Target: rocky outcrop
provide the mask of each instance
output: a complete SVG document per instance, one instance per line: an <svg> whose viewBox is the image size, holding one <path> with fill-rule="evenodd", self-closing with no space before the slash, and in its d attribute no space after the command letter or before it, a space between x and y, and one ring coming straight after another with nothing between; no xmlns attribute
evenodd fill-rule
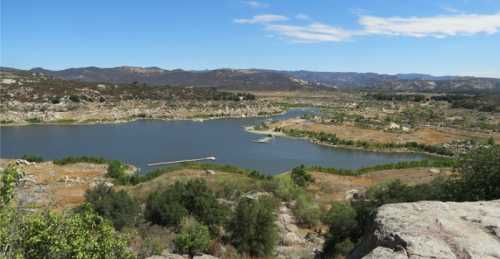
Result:
<svg viewBox="0 0 500 259"><path fill-rule="evenodd" d="M426 201L413 203L390 204L382 206L378 211L370 232L356 249L350 254L349 258L413 258L417 259L430 258L446 259L450 258L500 258L500 200L495 201L475 202L466 202L462 203Z"/></svg>
<svg viewBox="0 0 500 259"><path fill-rule="evenodd" d="M283 258L290 259L303 258L314 258L316 254L318 254L322 247L324 242L324 239L322 235L311 230L302 228L298 226L295 217L292 212L284 202L280 206L276 224L278 228L279 238L278 247L277 245L275 258Z"/></svg>

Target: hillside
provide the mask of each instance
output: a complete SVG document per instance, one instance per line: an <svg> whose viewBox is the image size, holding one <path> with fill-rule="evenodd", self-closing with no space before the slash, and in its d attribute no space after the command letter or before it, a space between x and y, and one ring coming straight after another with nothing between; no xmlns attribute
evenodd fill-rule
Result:
<svg viewBox="0 0 500 259"><path fill-rule="evenodd" d="M156 67L143 67L121 66L122 67L105 68L93 67L73 68L61 70L49 70L41 68L35 68L29 71L44 74L67 80L76 80L90 82L102 82L124 84L138 83L157 86L161 85L180 86L215 87L229 89L274 90L295 90L315 88L361 89L382 90L449 92L466 92L477 91L500 92L500 79L490 78L447 76L435 76L423 74L402 74L392 75L372 73L338 72L288 71L253 69L221 69L196 71L176 69L172 70L167 70Z"/></svg>
<svg viewBox="0 0 500 259"><path fill-rule="evenodd" d="M43 73L55 77L68 80L75 80L91 82L101 82L125 84L137 83L157 86L161 85L182 86L213 87L235 89L270 90L294 90L314 87L310 83L284 74L271 71L257 70L245 70L223 69L201 71L173 70L166 70L155 67L139 67L121 66L123 67L105 68L92 67L78 68L73 68L57 71L48 70L40 68L36 68L31 70L33 72Z"/></svg>

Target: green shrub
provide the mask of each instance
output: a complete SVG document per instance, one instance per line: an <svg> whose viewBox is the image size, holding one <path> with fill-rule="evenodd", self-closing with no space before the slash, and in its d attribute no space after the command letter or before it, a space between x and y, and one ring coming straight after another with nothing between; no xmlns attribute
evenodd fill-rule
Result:
<svg viewBox="0 0 500 259"><path fill-rule="evenodd" d="M29 123L40 123L43 121L39 118L35 117L33 118L29 118L25 120Z"/></svg>
<svg viewBox="0 0 500 259"><path fill-rule="evenodd" d="M296 197L295 204L293 208L293 212L299 224L309 227L317 226L320 222L321 216L321 211L318 204L314 200L312 196L309 193L301 192L301 194Z"/></svg>
<svg viewBox="0 0 500 259"><path fill-rule="evenodd" d="M14 166L8 166L7 168L3 170L4 171L0 173L2 185L0 187L0 197L3 203L2 206L6 206L14 196L14 192L16 183L20 180L21 176L17 170Z"/></svg>
<svg viewBox="0 0 500 259"><path fill-rule="evenodd" d="M199 223L195 218L187 217L182 220L179 233L177 235L174 241L176 252L183 254L187 254L192 257L197 254L206 252L211 244L210 233L208 227Z"/></svg>
<svg viewBox="0 0 500 259"><path fill-rule="evenodd" d="M210 230L213 234L218 234L220 226L225 223L227 216L227 209L219 204L214 193L209 189L205 180L195 179L197 180L190 180L185 183L177 181L174 185L170 186L164 191L160 193L153 193L148 197L145 214L146 219L156 224L167 226L176 226L180 224L181 219L189 214L196 218L200 222L208 226Z"/></svg>
<svg viewBox="0 0 500 259"><path fill-rule="evenodd" d="M22 160L23 159L29 162L43 162L43 158L41 156L26 154L22 156Z"/></svg>
<svg viewBox="0 0 500 259"><path fill-rule="evenodd" d="M325 223L329 224L329 229L321 256L328 258L338 255L345 255L347 246L352 243L350 239L354 232L358 232L358 223L356 219L356 212L349 204L337 202L334 202L324 219Z"/></svg>
<svg viewBox="0 0 500 259"><path fill-rule="evenodd" d="M69 98L70 101L74 102L79 103L81 98L80 97L80 96L75 95L71 95Z"/></svg>
<svg viewBox="0 0 500 259"><path fill-rule="evenodd" d="M64 217L60 215L48 211L31 214L21 214L7 208L0 210L0 257L13 258L128 258L133 258L133 254L129 250L126 240L113 229L112 225L92 211L89 206L83 206L81 211Z"/></svg>
<svg viewBox="0 0 500 259"><path fill-rule="evenodd" d="M57 165L63 165L77 163L89 163L102 164L107 163L107 160L101 157L87 156L69 156L62 159L54 160L53 163Z"/></svg>
<svg viewBox="0 0 500 259"><path fill-rule="evenodd" d="M303 191L302 188L301 188L294 184L291 178L285 177L274 177L271 183L272 187L272 191L276 197L277 197L285 201L290 201L294 199L298 193Z"/></svg>
<svg viewBox="0 0 500 259"><path fill-rule="evenodd" d="M500 145L492 145L494 146L483 147L473 151L460 157L455 169L457 173L452 181L456 191L453 199L459 201L470 201L500 199Z"/></svg>
<svg viewBox="0 0 500 259"><path fill-rule="evenodd" d="M298 167L293 168L291 173L291 177L293 181L296 185L301 187L305 187L314 181L313 177L308 173L307 172L304 165L301 165Z"/></svg>
<svg viewBox="0 0 500 259"><path fill-rule="evenodd" d="M116 229L120 230L126 226L133 226L138 222L140 210L138 202L131 197L128 193L122 190L118 192L103 184L100 184L95 187L87 191L85 195L87 201L98 214L110 220Z"/></svg>
<svg viewBox="0 0 500 259"><path fill-rule="evenodd" d="M234 216L229 225L230 236L232 243L238 250L241 253L247 254L251 256L260 257L268 256L272 255L277 242L277 228L275 224L276 217L275 213L275 209L271 201L266 199L261 199L257 200L246 198L242 198L238 204Z"/></svg>
<svg viewBox="0 0 500 259"><path fill-rule="evenodd" d="M112 160L108 162L107 174L106 175L111 178L118 179L124 178L125 176L126 166L121 162L117 160Z"/></svg>

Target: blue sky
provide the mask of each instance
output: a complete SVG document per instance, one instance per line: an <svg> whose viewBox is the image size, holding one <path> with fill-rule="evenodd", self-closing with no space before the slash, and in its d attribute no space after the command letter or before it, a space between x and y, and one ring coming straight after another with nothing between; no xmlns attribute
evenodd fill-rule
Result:
<svg viewBox="0 0 500 259"><path fill-rule="evenodd" d="M376 0L342 1L338 0L308 1L275 0L263 1L216 0L180 1L154 0L145 1L48 0L1 0L1 65L22 68L43 67L53 69L86 66L110 67L123 65L142 66L157 66L168 69L259 68L298 70L372 72L385 73L428 73L438 75L468 75L500 77L500 0L420 0L416 1Z"/></svg>

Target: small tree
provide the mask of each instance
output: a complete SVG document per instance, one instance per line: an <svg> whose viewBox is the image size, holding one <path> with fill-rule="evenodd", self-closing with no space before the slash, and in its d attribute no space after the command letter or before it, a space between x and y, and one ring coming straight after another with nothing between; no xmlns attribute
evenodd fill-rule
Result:
<svg viewBox="0 0 500 259"><path fill-rule="evenodd" d="M352 242L348 241L345 241L350 239L351 235L357 230L358 224L356 217L356 212L349 204L337 202L334 202L326 215L324 219L325 223L330 224L329 230L325 244L322 253L324 257L329 258L341 253L343 251L345 251L345 245Z"/></svg>
<svg viewBox="0 0 500 259"><path fill-rule="evenodd" d="M0 210L0 249L0 257L5 256L5 258L133 258L133 254L129 250L126 240L117 232L109 222L98 215L88 206L83 206L80 212L65 216L48 211L24 214L9 212L7 208Z"/></svg>
<svg viewBox="0 0 500 259"><path fill-rule="evenodd" d="M270 200L265 199L255 200L247 198L242 198L239 202L235 212L235 214L229 226L229 229L231 233L231 239L234 246L242 253L248 254L252 256L260 257L273 255L272 254L277 241L277 229L275 223L276 216L274 212L274 208Z"/></svg>
<svg viewBox="0 0 500 259"><path fill-rule="evenodd" d="M156 224L167 226L177 226L181 221L181 219L189 214L195 218L200 222L208 226L212 234L218 234L220 226L226 222L227 210L219 204L214 193L208 187L206 181L197 179L198 180L191 180L185 183L181 182L177 182L172 186L168 187L163 193L154 193L150 195L147 201L145 215L146 219Z"/></svg>
<svg viewBox="0 0 500 259"><path fill-rule="evenodd" d="M121 161L117 160L113 160L108 162L107 176L115 179L119 179L124 176L125 172L125 166Z"/></svg>
<svg viewBox="0 0 500 259"><path fill-rule="evenodd" d="M202 253L207 251L211 243L209 230L207 226L201 224L195 219L191 217L187 217L182 220L180 230L176 237L174 241L177 253L188 254L192 257L198 253Z"/></svg>
<svg viewBox="0 0 500 259"><path fill-rule="evenodd" d="M301 192L296 198L294 207L293 208L293 212L299 223L305 226L312 227L318 225L320 222L321 215L321 211L317 203L314 201L312 196L305 192Z"/></svg>
<svg viewBox="0 0 500 259"><path fill-rule="evenodd" d="M291 173L291 177L294 183L299 186L301 187L305 187L314 181L313 177L305 170L305 166L304 165L300 165L300 166L293 169Z"/></svg>
<svg viewBox="0 0 500 259"><path fill-rule="evenodd" d="M500 198L500 145L491 146L480 148L460 157L460 158L456 167L457 174L454 180L456 185L455 189L461 189L456 194L455 200L462 201L491 200Z"/></svg>
<svg viewBox="0 0 500 259"><path fill-rule="evenodd" d="M117 192L110 187L103 184L99 184L94 188L87 191L85 195L87 201L98 214L112 221L115 228L119 230L126 226L132 226L136 224L139 218L140 208L136 200L131 197L128 193L122 190Z"/></svg>
<svg viewBox="0 0 500 259"><path fill-rule="evenodd" d="M9 166L0 174L1 178L2 184L0 187L0 196L4 205L7 205L13 197L14 195L15 186L20 177L20 175L17 170L14 166Z"/></svg>

